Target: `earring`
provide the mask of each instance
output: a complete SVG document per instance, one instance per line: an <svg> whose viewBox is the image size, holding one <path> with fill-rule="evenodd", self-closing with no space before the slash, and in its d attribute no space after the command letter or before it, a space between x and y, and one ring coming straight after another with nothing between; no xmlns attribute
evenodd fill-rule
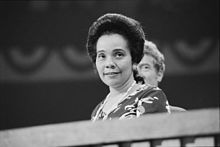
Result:
<svg viewBox="0 0 220 147"><path fill-rule="evenodd" d="M137 64L133 64L132 66L132 70L135 71L137 71Z"/></svg>

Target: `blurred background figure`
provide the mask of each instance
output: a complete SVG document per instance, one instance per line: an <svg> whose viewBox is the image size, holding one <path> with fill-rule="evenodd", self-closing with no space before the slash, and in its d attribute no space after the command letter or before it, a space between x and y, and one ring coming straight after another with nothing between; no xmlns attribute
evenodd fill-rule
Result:
<svg viewBox="0 0 220 147"><path fill-rule="evenodd" d="M162 79L165 71L165 64L164 55L159 51L157 47L153 42L149 41L146 40L144 46L144 55L142 59L138 65L137 68L139 75L144 78L144 83L146 83L150 84L154 86L158 86L159 82L161 82Z"/></svg>
<svg viewBox="0 0 220 147"><path fill-rule="evenodd" d="M138 65L137 64L137 69L139 76L143 77L144 81L144 83L149 84L154 86L158 86L158 85L162 80L164 75L165 69L165 60L164 55L160 52L155 43L151 42L152 41L145 40L144 49L144 55L142 59ZM185 111L185 109L178 107L174 106L170 106L171 112L180 112Z"/></svg>

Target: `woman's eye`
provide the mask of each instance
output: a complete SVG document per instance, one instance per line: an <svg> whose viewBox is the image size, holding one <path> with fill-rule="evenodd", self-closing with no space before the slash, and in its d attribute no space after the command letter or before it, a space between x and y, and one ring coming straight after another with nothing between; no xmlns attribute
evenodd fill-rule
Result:
<svg viewBox="0 0 220 147"><path fill-rule="evenodd" d="M105 54L101 53L97 55L97 59L104 59L105 58Z"/></svg>
<svg viewBox="0 0 220 147"><path fill-rule="evenodd" d="M116 52L118 53L115 53L115 56L120 58L121 57L125 56L124 55L124 54L120 52Z"/></svg>

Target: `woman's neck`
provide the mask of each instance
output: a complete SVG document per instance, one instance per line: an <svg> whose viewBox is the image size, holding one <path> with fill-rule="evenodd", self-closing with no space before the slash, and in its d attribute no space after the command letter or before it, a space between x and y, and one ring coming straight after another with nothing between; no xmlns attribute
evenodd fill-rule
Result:
<svg viewBox="0 0 220 147"><path fill-rule="evenodd" d="M129 81L128 81L124 84L122 86L116 87L109 87L110 91L106 98L104 102L104 106L103 111L107 114L109 114L112 110L116 108L119 103L125 99L123 98L127 98L125 97L131 92L134 87L135 87L136 83L134 79L133 79Z"/></svg>
<svg viewBox="0 0 220 147"><path fill-rule="evenodd" d="M108 93L112 96L123 94L127 92L128 92L128 89L129 91L131 87L136 83L134 79L130 80L129 80L122 85L115 87L117 86L113 87L109 87L110 92Z"/></svg>

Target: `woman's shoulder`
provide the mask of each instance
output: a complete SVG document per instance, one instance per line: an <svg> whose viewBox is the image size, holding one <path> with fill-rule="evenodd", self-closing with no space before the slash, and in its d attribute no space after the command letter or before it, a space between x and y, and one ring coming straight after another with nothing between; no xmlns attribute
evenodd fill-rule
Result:
<svg viewBox="0 0 220 147"><path fill-rule="evenodd" d="M139 96L139 105L145 106L146 108L146 112L169 112L169 104L166 96L164 92L158 87L153 86L149 85L145 85L143 88L143 89Z"/></svg>
<svg viewBox="0 0 220 147"><path fill-rule="evenodd" d="M164 95L164 92L162 91L163 90L158 87L147 84L142 84L144 85L140 85L139 89L135 90L137 91L136 94L140 95L138 96L143 96L148 95L154 93L163 93Z"/></svg>
<svg viewBox="0 0 220 147"><path fill-rule="evenodd" d="M92 119L96 116L97 112L97 110L98 112L103 103L103 101L102 101L97 105L96 106L93 110L91 115L91 119Z"/></svg>
<svg viewBox="0 0 220 147"><path fill-rule="evenodd" d="M142 85L139 91L138 97L140 98L138 99L142 99L148 97L153 97L154 99L167 100L167 98L165 94L161 88L147 84L143 85Z"/></svg>

